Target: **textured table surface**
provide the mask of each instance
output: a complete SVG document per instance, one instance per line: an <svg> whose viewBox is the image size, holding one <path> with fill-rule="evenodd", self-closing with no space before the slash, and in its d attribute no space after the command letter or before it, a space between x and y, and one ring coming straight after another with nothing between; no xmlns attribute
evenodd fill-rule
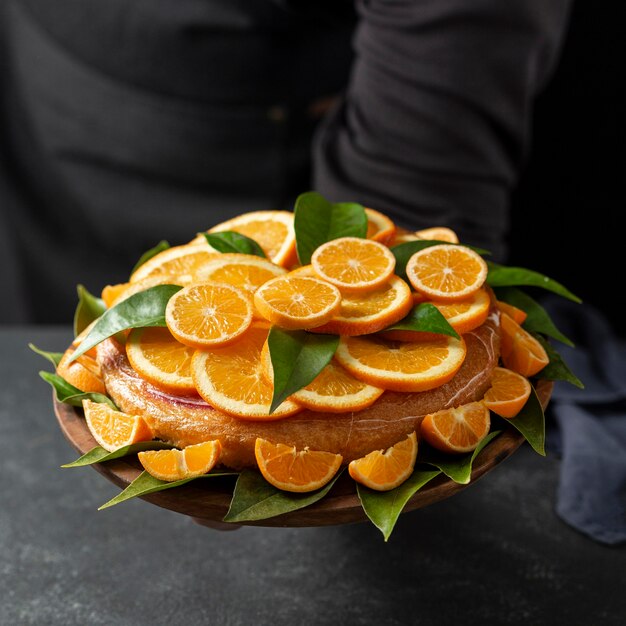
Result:
<svg viewBox="0 0 626 626"><path fill-rule="evenodd" d="M557 458L540 459L526 446L483 479L454 498L402 516L387 545L377 529L367 524L340 527L293 529L242 528L233 532L219 532L196 526L187 518L137 500L98 513L97 508L119 490L90 468L61 470L59 466L77 456L62 437L52 411L50 389L36 374L48 364L26 348L29 340L44 349L61 351L70 338L69 329L8 327L0 329L0 420L2 436L0 440L0 625L113 625L198 624L233 625L262 624L506 624L625 624L626 618L626 549L599 546L562 524L552 511L559 467Z"/></svg>

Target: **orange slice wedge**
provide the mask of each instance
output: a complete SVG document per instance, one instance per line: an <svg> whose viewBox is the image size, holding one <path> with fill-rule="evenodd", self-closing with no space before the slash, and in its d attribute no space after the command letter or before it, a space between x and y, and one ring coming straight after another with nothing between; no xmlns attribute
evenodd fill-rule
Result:
<svg viewBox="0 0 626 626"><path fill-rule="evenodd" d="M171 334L167 328L156 327L152 328L140 328L132 330L126 342L126 353L132 367L141 377L158 387L174 394L190 395L196 393L190 369L194 349L177 341Z"/></svg>
<svg viewBox="0 0 626 626"><path fill-rule="evenodd" d="M88 428L99 445L107 451L112 452L122 447L139 442L152 440L153 435L149 427L142 417L129 415L113 409L106 404L93 402L89 400L83 400L83 407Z"/></svg>
<svg viewBox="0 0 626 626"><path fill-rule="evenodd" d="M237 343L226 347L213 349L209 351L200 350L195 353L192 362L192 374L197 391L210 405L224 412L244 419L275 420L291 415L301 410L300 406L289 399L285 401L270 415L269 411L274 388L262 373L261 352L268 335L269 329L255 323Z"/></svg>
<svg viewBox="0 0 626 626"><path fill-rule="evenodd" d="M385 451L376 450L361 458L351 462L348 467L350 476L357 482L377 491L387 491L399 486L412 474L416 461L418 446L415 430L404 439Z"/></svg>
<svg viewBox="0 0 626 626"><path fill-rule="evenodd" d="M524 311L508 303L497 300L496 303L499 310L503 313L505 313L515 321L519 325L523 324L527 317L527 313Z"/></svg>
<svg viewBox="0 0 626 626"><path fill-rule="evenodd" d="M336 360L355 377L370 384L390 390L409 392L423 391L437 387L449 381L456 373L465 359L466 349L464 340L441 336L437 338L419 342L406 343L386 341L378 337L341 337L335 356Z"/></svg>
<svg viewBox="0 0 626 626"><path fill-rule="evenodd" d="M421 424L421 433L424 439L432 446L442 451L450 453L463 453L473 451L489 432L490 424L490 418L489 411L482 402L472 402L456 408L446 409L425 416Z"/></svg>
<svg viewBox="0 0 626 626"><path fill-rule="evenodd" d="M101 296L107 308L111 308L120 302L135 294L157 285L162 284L182 284L181 282L177 282L175 278L165 275L157 274L134 282L130 282L113 285L107 285L103 288Z"/></svg>
<svg viewBox="0 0 626 626"><path fill-rule="evenodd" d="M506 367L523 376L528 377L535 375L549 363L549 358L543 346L528 332L524 329L507 314L502 312L501 317L501 359Z"/></svg>
<svg viewBox="0 0 626 626"><path fill-rule="evenodd" d="M218 439L189 446L180 451L175 449L138 452L138 458L141 464L148 473L157 479L170 482L200 476L206 474L217 464L221 451L221 445Z"/></svg>
<svg viewBox="0 0 626 626"><path fill-rule="evenodd" d="M82 355L75 361L68 363L76 348L71 346L64 354L57 366L56 373L63 378L69 383L83 392L90 392L106 394L106 389L102 379L100 369L94 357L87 354Z"/></svg>
<svg viewBox="0 0 626 626"><path fill-rule="evenodd" d="M159 276L163 277L165 282L171 282L182 285L188 284L195 280L197 271L205 262L219 254L209 247L205 240L205 245L187 245L172 247L159 253L140 266L130 277L130 282L134 283L150 277Z"/></svg>
<svg viewBox="0 0 626 626"><path fill-rule="evenodd" d="M182 289L171 297L166 307L165 318L167 326L173 336L180 342L186 345L199 348L226 345L235 341L247 330L251 323L253 310L250 296L241 289L227 284L209 283L195 283Z"/></svg>
<svg viewBox="0 0 626 626"><path fill-rule="evenodd" d="M328 483L338 471L344 458L340 455L327 452L306 449L298 452L295 447L279 443L274 443L258 437L255 444L255 455L260 472L269 483L281 490L299 493L313 491L319 489Z"/></svg>
<svg viewBox="0 0 626 626"><path fill-rule="evenodd" d="M353 237L344 237L324 243L316 249L311 258L312 265L317 275L338 287L344 293L362 293L374 290L384 285L392 277L395 267L395 257L387 247L375 241Z"/></svg>
<svg viewBox="0 0 626 626"><path fill-rule="evenodd" d="M341 304L341 294L335 286L318 278L291 274L286 276L275 278L267 282L258 289L254 295L254 303L259 314L274 324L286 329L296 329L313 328L326 323L338 312Z"/></svg>
<svg viewBox="0 0 626 626"><path fill-rule="evenodd" d="M415 236L420 239L427 240L434 240L452 243L459 243L459 239L456 233L450 228L438 226L440 227L433 227L415 231Z"/></svg>
<svg viewBox="0 0 626 626"><path fill-rule="evenodd" d="M487 276L487 265L480 255L469 248L463 246L448 244L438 244L416 252L409 260L406 267L406 273L410 282L416 290L432 299L446 302L462 300L469 297L481 288Z"/></svg>
<svg viewBox="0 0 626 626"><path fill-rule="evenodd" d="M529 397L531 392L531 386L528 380L523 376L505 368L498 367L493 370L491 382L491 387L485 394L483 402L486 407L498 415L505 418L513 418L521 411Z"/></svg>
<svg viewBox="0 0 626 626"><path fill-rule="evenodd" d="M367 216L368 224L366 238L374 240L388 246L395 236L396 232L396 227L393 221L387 216L380 212L370 208L365 208L365 212Z"/></svg>

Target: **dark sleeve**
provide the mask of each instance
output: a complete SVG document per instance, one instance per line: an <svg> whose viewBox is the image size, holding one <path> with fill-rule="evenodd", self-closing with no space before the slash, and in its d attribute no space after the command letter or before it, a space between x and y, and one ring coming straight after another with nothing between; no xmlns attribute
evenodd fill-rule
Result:
<svg viewBox="0 0 626 626"><path fill-rule="evenodd" d="M354 42L355 60L345 98L320 126L314 146L314 188L334 200L354 200L389 213L401 225L416 228L445 224L455 229L464 242L485 246L502 259L509 220L509 195L528 151L533 100L554 69L567 23L571 0L470 0L421 0L417 1L361 0L358 4L360 20Z"/></svg>

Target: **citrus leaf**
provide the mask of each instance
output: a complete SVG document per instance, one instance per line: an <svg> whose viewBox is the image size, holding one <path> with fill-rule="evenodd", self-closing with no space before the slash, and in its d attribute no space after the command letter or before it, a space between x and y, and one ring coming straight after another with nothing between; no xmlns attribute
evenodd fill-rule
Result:
<svg viewBox="0 0 626 626"><path fill-rule="evenodd" d="M145 441L124 446L111 453L100 446L95 447L74 461L60 466L63 468L81 467L112 460L137 453L142 451L151 450L170 449L175 446L159 441Z"/></svg>
<svg viewBox="0 0 626 626"><path fill-rule="evenodd" d="M523 324L524 328L529 331L541 333L549 336L573 348L574 346L573 342L558 330L548 313L538 302L521 290L515 287L495 287L495 292L497 299L508 303L522 310L527 313L527 317Z"/></svg>
<svg viewBox="0 0 626 626"><path fill-rule="evenodd" d="M296 200L294 212L294 224L297 254L301 265L308 265L311 261L311 257L316 248L327 242L338 238L347 236L364 238L367 233L367 217L364 209L361 205L354 203L331 203L318 193L314 192L302 193Z"/></svg>
<svg viewBox="0 0 626 626"><path fill-rule="evenodd" d="M127 487L119 494L98 508L98 510L102 510L133 498L147 495L161 491L181 486L195 480L227 476L236 475L236 472L224 471L213 472L194 477L169 482L160 480L152 476L144 471Z"/></svg>
<svg viewBox="0 0 626 626"><path fill-rule="evenodd" d="M501 433L501 431L493 431L484 438L473 452L460 455L445 454L431 447L427 447L422 442L420 445L420 452L418 458L418 462L435 466L455 482L462 484L469 484L471 477L472 466L475 459L485 446Z"/></svg>
<svg viewBox="0 0 626 626"><path fill-rule="evenodd" d="M446 335L459 339L459 335L449 323L437 307L430 303L420 303L414 307L407 316L395 324L385 329L385 331L398 330L404 330L428 332Z"/></svg>
<svg viewBox="0 0 626 626"><path fill-rule="evenodd" d="M521 286L529 286L542 288L580 304L582 300L571 292L565 287L556 281L544 275L529 269L518 267L510 267L497 264L492 262L488 262L489 270L486 282L492 287Z"/></svg>
<svg viewBox="0 0 626 626"><path fill-rule="evenodd" d="M63 356L63 353L52 352L48 352L40 349L33 344L29 342L28 347L34 352L45 358L53 364L55 370Z"/></svg>
<svg viewBox="0 0 626 626"><path fill-rule="evenodd" d="M492 422L494 417L498 423L509 424L519 431L538 454L545 456L545 418L542 406L537 396L535 389L531 385L531 393L526 403L520 412L516 417L508 419L501 418L492 412Z"/></svg>
<svg viewBox="0 0 626 626"><path fill-rule="evenodd" d="M320 489L313 492L303 493L293 493L280 490L268 483L258 471L250 470L244 470L238 477L229 509L223 521L236 523L240 522L262 520L306 507L323 498L330 490L342 472L340 472L328 483Z"/></svg>
<svg viewBox="0 0 626 626"><path fill-rule="evenodd" d="M417 468L409 478L399 486L389 491L383 492L373 490L357 483L357 493L364 511L373 524L382 532L385 541L388 540L402 511L411 497L435 477L441 474L440 470L423 469Z"/></svg>
<svg viewBox="0 0 626 626"><path fill-rule="evenodd" d="M165 240L161 240L157 245L143 253L131 271L131 275L140 267L149 260L161 252L165 250L170 248L170 244Z"/></svg>
<svg viewBox="0 0 626 626"><path fill-rule="evenodd" d="M333 335L309 333L301 330L289 331L273 326L270 331L268 338L268 346L273 369L274 389L270 410L270 415L288 397L293 393L312 382L331 360L337 348L339 341L339 336Z"/></svg>
<svg viewBox="0 0 626 626"><path fill-rule="evenodd" d="M266 254L258 243L254 240L242 234L232 231L224 231L215 233L202 233L206 239L208 244L217 251L223 253L239 253L255 255L266 259Z"/></svg>
<svg viewBox="0 0 626 626"><path fill-rule="evenodd" d="M82 402L84 398L99 403L104 403L116 410L120 410L110 398L103 394L95 392L83 392L66 381L59 375L43 371L39 372L40 377L51 385L55 391L56 397L58 401L78 407L82 407Z"/></svg>
<svg viewBox="0 0 626 626"><path fill-rule="evenodd" d="M543 346L550 360L548 364L536 375L538 378L556 381L560 380L565 381L581 389L584 389L584 385L576 375L572 372L558 352L551 346L549 342L539 335L532 333Z"/></svg>
<svg viewBox="0 0 626 626"><path fill-rule="evenodd" d="M103 314L107 310L103 300L94 296L82 285L77 285L77 292L79 301L74 316L74 335L77 336L92 322Z"/></svg>
<svg viewBox="0 0 626 626"><path fill-rule="evenodd" d="M71 362L106 338L110 337L123 330L142 327L166 326L165 319L165 309L170 297L179 291L182 287L175 285L164 284L155 286L135 294L120 302L104 313L96 322L69 360Z"/></svg>

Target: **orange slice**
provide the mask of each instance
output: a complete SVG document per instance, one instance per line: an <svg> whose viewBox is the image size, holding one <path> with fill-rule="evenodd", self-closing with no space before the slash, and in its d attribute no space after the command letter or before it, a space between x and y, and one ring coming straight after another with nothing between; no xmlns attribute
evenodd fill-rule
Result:
<svg viewBox="0 0 626 626"><path fill-rule="evenodd" d="M107 451L112 452L122 447L136 443L153 439L153 434L147 424L142 417L129 415L120 411L116 411L106 404L93 402L89 400L83 400L83 407L88 428L99 445Z"/></svg>
<svg viewBox="0 0 626 626"><path fill-rule="evenodd" d="M461 453L473 451L489 432L490 426L490 418L489 411L482 402L472 402L456 408L445 409L425 416L421 424L421 433L424 439L432 446L442 451L450 453Z"/></svg>
<svg viewBox="0 0 626 626"><path fill-rule="evenodd" d="M209 351L200 350L195 353L192 362L192 374L197 391L210 405L224 412L244 419L275 420L291 415L301 410L300 406L289 399L285 401L270 415L269 410L274 389L262 373L261 352L269 331L267 327L254 324L239 341L231 346L213 349Z"/></svg>
<svg viewBox="0 0 626 626"><path fill-rule="evenodd" d="M322 326L311 330L315 332L353 336L375 333L403 319L410 311L413 306L413 300L409 286L400 278L392 276L388 283L374 291L362 294L343 295L339 312L328 322Z"/></svg>
<svg viewBox="0 0 626 626"><path fill-rule="evenodd" d="M336 287L318 278L295 275L288 275L270 280L260 287L254 295L254 301L257 311L267 320L285 329L296 329L313 328L326 323L338 312L341 304L341 294Z"/></svg>
<svg viewBox="0 0 626 626"><path fill-rule="evenodd" d="M196 272L205 262L219 254L209 247L205 240L205 245L187 245L172 247L159 253L140 266L130 277L130 282L134 283L150 277L161 276L168 282L172 281L176 284L186 285L195 280Z"/></svg>
<svg viewBox="0 0 626 626"><path fill-rule="evenodd" d="M374 240L388 246L395 236L396 232L396 227L393 221L387 216L380 212L370 208L365 208L365 212L368 220L368 224L366 238Z"/></svg>
<svg viewBox="0 0 626 626"><path fill-rule="evenodd" d="M138 457L141 464L148 473L157 479L170 482L200 476L206 474L217 464L221 451L221 445L218 439L189 446L180 451L175 449L139 452Z"/></svg>
<svg viewBox="0 0 626 626"><path fill-rule="evenodd" d="M101 297L104 301L107 308L111 308L120 302L135 294L157 285L164 284L182 284L173 277L158 274L139 280L136 282L130 282L113 285L107 285L103 288Z"/></svg>
<svg viewBox="0 0 626 626"><path fill-rule="evenodd" d="M166 324L172 335L180 342L186 345L199 348L226 345L235 341L247 330L251 323L253 310L250 296L241 289L227 284L209 283L195 283L182 289L172 296L168 302L165 315Z"/></svg>
<svg viewBox="0 0 626 626"><path fill-rule="evenodd" d="M406 266L406 272L410 282L416 290L434 300L440 300L445 302L462 300L469 297L481 288L486 279L488 270L486 262L475 252L469 248L463 246L448 244L438 244L419 251L412 255Z"/></svg>
<svg viewBox="0 0 626 626"><path fill-rule="evenodd" d="M377 491L388 491L398 486L411 476L415 465L418 448L416 433L415 430L404 439L385 451L379 450L374 451L359 459L352 461L348 467L350 476L357 482Z"/></svg>
<svg viewBox="0 0 626 626"><path fill-rule="evenodd" d="M508 303L497 300L496 303L499 310L503 313L505 313L514 320L517 324L521 325L526 320L527 316L526 312Z"/></svg>
<svg viewBox="0 0 626 626"><path fill-rule="evenodd" d="M419 239L414 233L403 228L397 227L395 236L391 245L394 246L411 241L415 241Z"/></svg>
<svg viewBox="0 0 626 626"><path fill-rule="evenodd" d="M190 367L194 349L177 341L167 328L156 327L152 328L140 328L132 330L127 340L126 347L127 356L132 367L140 376L156 386L174 394L190 395L196 393Z"/></svg>
<svg viewBox="0 0 626 626"><path fill-rule="evenodd" d="M413 343L390 342L378 337L342 337L335 355L336 360L359 380L390 390L409 392L423 391L437 387L450 380L462 365L466 354L465 342L451 337L444 337Z"/></svg>
<svg viewBox="0 0 626 626"><path fill-rule="evenodd" d="M312 255L311 262L316 273L322 278L333 284L346 293L362 293L374 290L384 285L392 277L395 267L395 257L387 247L375 241L353 237L343 237L325 243L318 247Z"/></svg>
<svg viewBox="0 0 626 626"><path fill-rule="evenodd" d="M456 233L452 229L445 227L433 227L419 230L414 233L417 238L427 240L434 240L452 243L459 243L459 239Z"/></svg>
<svg viewBox="0 0 626 626"><path fill-rule="evenodd" d="M543 346L529 333L505 313L501 313L501 359L506 367L523 376L528 377L535 375L549 363L549 358Z"/></svg>
<svg viewBox="0 0 626 626"><path fill-rule="evenodd" d="M299 493L313 491L319 489L328 483L340 468L343 457L338 454L320 451L312 451L307 448L298 452L295 447L279 443L274 443L258 437L255 444L255 455L260 472L269 483L281 490Z"/></svg>
<svg viewBox="0 0 626 626"><path fill-rule="evenodd" d="M56 368L56 373L63 378L69 383L83 392L90 392L106 394L106 389L102 379L100 369L94 357L87 354L83 354L75 361L68 363L76 348L71 346L64 354Z"/></svg>
<svg viewBox="0 0 626 626"><path fill-rule="evenodd" d="M498 367L493 370L491 382L491 387L486 393L482 401L486 407L498 415L505 418L513 418L521 411L529 397L531 392L531 386L528 380L519 374L504 368Z"/></svg>
<svg viewBox="0 0 626 626"><path fill-rule="evenodd" d="M234 253L230 254L222 254L218 257L207 262L198 273L198 280L225 283L239 287L250 293L254 293L262 284L275 277L286 274L286 270L280 266L258 256Z"/></svg>

